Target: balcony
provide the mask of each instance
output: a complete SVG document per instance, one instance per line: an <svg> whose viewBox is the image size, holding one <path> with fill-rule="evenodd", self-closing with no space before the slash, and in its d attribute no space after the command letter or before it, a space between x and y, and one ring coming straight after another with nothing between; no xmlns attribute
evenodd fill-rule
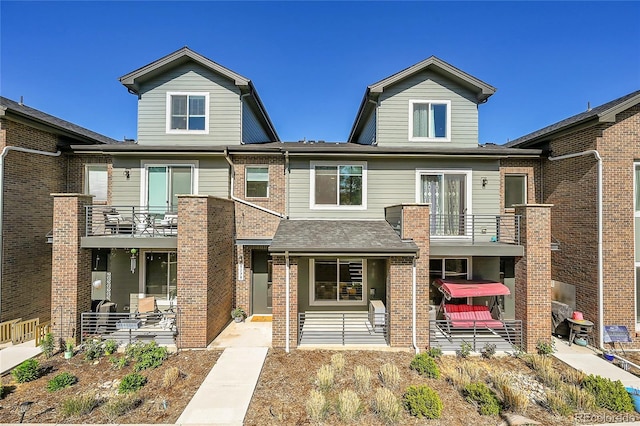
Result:
<svg viewBox="0 0 640 426"><path fill-rule="evenodd" d="M177 232L178 216L177 211L168 210L164 207L107 206L103 205L86 206L86 237L103 236L121 236L140 238L176 236Z"/></svg>

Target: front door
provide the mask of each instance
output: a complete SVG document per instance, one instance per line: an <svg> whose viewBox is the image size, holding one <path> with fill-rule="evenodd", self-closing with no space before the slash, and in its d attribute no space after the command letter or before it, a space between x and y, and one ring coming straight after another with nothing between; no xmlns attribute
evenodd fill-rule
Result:
<svg viewBox="0 0 640 426"><path fill-rule="evenodd" d="M271 259L266 250L252 250L252 296L253 314L272 314L272 293L271 270Z"/></svg>

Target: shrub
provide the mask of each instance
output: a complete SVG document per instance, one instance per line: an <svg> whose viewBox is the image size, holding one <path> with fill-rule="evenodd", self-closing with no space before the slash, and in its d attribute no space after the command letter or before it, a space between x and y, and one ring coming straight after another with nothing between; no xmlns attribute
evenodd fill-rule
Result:
<svg viewBox="0 0 640 426"><path fill-rule="evenodd" d="M323 391L328 391L333 387L334 383L334 371L332 365L322 365L319 369L316 375L317 377L317 384L319 388Z"/></svg>
<svg viewBox="0 0 640 426"><path fill-rule="evenodd" d="M18 383L24 383L29 382L35 380L40 377L41 372L39 364L37 360L33 359L28 359L23 362L17 366L12 370L12 375Z"/></svg>
<svg viewBox="0 0 640 426"><path fill-rule="evenodd" d="M338 415L342 421L347 422L353 421L358 417L362 410L362 405L360 400L358 396L354 391L350 390L344 390L338 395L337 410Z"/></svg>
<svg viewBox="0 0 640 426"><path fill-rule="evenodd" d="M322 421L326 415L328 410L328 407L325 396L319 391L314 389L310 391L310 395L305 404L306 409L307 413L311 420L316 421Z"/></svg>
<svg viewBox="0 0 640 426"><path fill-rule="evenodd" d="M569 406L574 409L581 412L589 412L593 410L597 407L596 401L594 395L576 385L564 385L559 389Z"/></svg>
<svg viewBox="0 0 640 426"><path fill-rule="evenodd" d="M118 387L119 393L124 394L128 393L135 392L141 388L146 384L147 380L145 377L137 373L131 373L124 376Z"/></svg>
<svg viewBox="0 0 640 426"><path fill-rule="evenodd" d="M65 388L69 387L77 383L77 377L67 372L64 372L57 375L52 379L48 383L46 389L51 392L53 392Z"/></svg>
<svg viewBox="0 0 640 426"><path fill-rule="evenodd" d="M117 352L119 345L116 340L111 339L104 341L104 351L105 355L111 355Z"/></svg>
<svg viewBox="0 0 640 426"><path fill-rule="evenodd" d="M4 387L1 381L0 382L0 399L3 399L4 397Z"/></svg>
<svg viewBox="0 0 640 426"><path fill-rule="evenodd" d="M84 358L88 361L92 361L101 358L104 354L104 349L103 345L100 340L96 339L87 339L84 344L84 351L85 353Z"/></svg>
<svg viewBox="0 0 640 426"><path fill-rule="evenodd" d="M41 349L46 358L50 358L53 354L55 350L55 346L56 346L54 337L52 333L47 333L43 339L40 344Z"/></svg>
<svg viewBox="0 0 640 426"><path fill-rule="evenodd" d="M62 401L62 405L61 410L62 414L65 418L70 416L85 415L91 412L96 406L97 408L99 402L94 393L86 393L79 395L70 397Z"/></svg>
<svg viewBox="0 0 640 426"><path fill-rule="evenodd" d="M171 367L166 370L163 377L163 387L167 388L171 387L177 382L180 377L180 372L178 368L176 367Z"/></svg>
<svg viewBox="0 0 640 426"><path fill-rule="evenodd" d="M574 411L562 395L555 391L550 390L545 393L547 403L549 410L556 414L563 416L570 416Z"/></svg>
<svg viewBox="0 0 640 426"><path fill-rule="evenodd" d="M528 395L523 391L512 386L507 384L503 384L500 388L503 397L503 401L506 408L518 414L525 414L530 402Z"/></svg>
<svg viewBox="0 0 640 426"><path fill-rule="evenodd" d="M110 356L109 361L112 365L114 369L118 370L122 369L128 365L128 359L124 356L120 357L114 356Z"/></svg>
<svg viewBox="0 0 640 426"><path fill-rule="evenodd" d="M380 379L384 386L393 388L397 386L400 381L400 374L398 368L394 364L388 363L384 363L381 367L379 374Z"/></svg>
<svg viewBox="0 0 640 426"><path fill-rule="evenodd" d="M489 359L496 355L496 345L494 344L489 343L485 343L485 344L481 350L481 354L483 358L485 358Z"/></svg>
<svg viewBox="0 0 640 426"><path fill-rule="evenodd" d="M536 346L537 353L540 355L548 355L552 354L556 351L555 346L555 342L552 338L548 340L544 339L541 339L537 341Z"/></svg>
<svg viewBox="0 0 640 426"><path fill-rule="evenodd" d="M378 388L376 391L375 398L373 402L373 410L380 418L384 423L389 424L396 423L399 419L402 407L395 395L389 389L383 388Z"/></svg>
<svg viewBox="0 0 640 426"><path fill-rule="evenodd" d="M619 380L614 382L606 378L600 376L588 375L583 382L583 387L595 396L595 401L598 407L605 408L615 412L630 412L634 411L633 400Z"/></svg>
<svg viewBox="0 0 640 426"><path fill-rule="evenodd" d="M456 351L456 355L460 358L465 358L469 357L472 351L472 346L469 342L463 341L459 349L457 350Z"/></svg>
<svg viewBox="0 0 640 426"><path fill-rule="evenodd" d="M361 365L357 365L354 370L354 377L355 387L357 391L362 392L368 391L370 388L371 375L371 371L366 367Z"/></svg>
<svg viewBox="0 0 640 426"><path fill-rule="evenodd" d="M341 373L344 367L346 362L345 361L344 355L341 353L337 353L331 356L331 364L333 368L335 373Z"/></svg>
<svg viewBox="0 0 640 426"><path fill-rule="evenodd" d="M147 369L153 369L161 366L168 357L168 352L166 347L159 347L156 342L151 342L146 344L140 342L128 346L124 354L129 358L135 360L134 371L138 372Z"/></svg>
<svg viewBox="0 0 640 426"><path fill-rule="evenodd" d="M439 347L430 347L426 352L429 356L436 359L441 357L442 355L442 349Z"/></svg>
<svg viewBox="0 0 640 426"><path fill-rule="evenodd" d="M425 385L419 386L409 386L403 396L403 402L405 407L409 412L410 414L419 418L425 417L428 419L438 419L441 415L443 407L442 401L436 391Z"/></svg>
<svg viewBox="0 0 640 426"><path fill-rule="evenodd" d="M485 415L497 415L500 411L500 404L494 393L482 382L476 382L470 384L463 388L463 394L467 401L478 406L480 414Z"/></svg>
<svg viewBox="0 0 640 426"><path fill-rule="evenodd" d="M109 421L113 422L119 417L127 413L136 408L142 404L142 399L131 395L121 395L114 398L108 401L103 407L103 409Z"/></svg>
<svg viewBox="0 0 640 426"><path fill-rule="evenodd" d="M427 377L436 379L440 377L440 372L438 366L433 358L426 353L419 353L421 354L416 354L410 364L410 368L418 372L418 374L427 376Z"/></svg>

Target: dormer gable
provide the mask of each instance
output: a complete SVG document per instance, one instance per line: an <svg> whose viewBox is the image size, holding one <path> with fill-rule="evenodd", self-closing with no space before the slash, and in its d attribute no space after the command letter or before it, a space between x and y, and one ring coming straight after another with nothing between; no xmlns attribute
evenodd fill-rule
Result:
<svg viewBox="0 0 640 426"><path fill-rule="evenodd" d="M496 91L494 87L434 56L420 62L368 86L355 119L348 141L352 143L393 145L398 146L432 145L444 142L453 147L469 147L477 145L477 105L485 102Z"/></svg>
<svg viewBox="0 0 640 426"><path fill-rule="evenodd" d="M123 76L119 80L130 92L138 96L138 143L153 145L175 144L180 145L226 145L246 143L261 143L279 141L278 135L251 80L195 52L186 46L174 52Z"/></svg>

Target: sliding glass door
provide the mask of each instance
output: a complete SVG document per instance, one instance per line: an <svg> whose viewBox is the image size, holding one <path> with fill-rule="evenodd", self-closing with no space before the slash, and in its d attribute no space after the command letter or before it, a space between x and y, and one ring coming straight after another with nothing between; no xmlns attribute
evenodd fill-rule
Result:
<svg viewBox="0 0 640 426"><path fill-rule="evenodd" d="M147 179L148 184L147 197L147 205L152 213L162 213L170 211L177 211L177 194L191 194L193 187L193 179L192 166L186 166L173 165L169 166L148 166Z"/></svg>

